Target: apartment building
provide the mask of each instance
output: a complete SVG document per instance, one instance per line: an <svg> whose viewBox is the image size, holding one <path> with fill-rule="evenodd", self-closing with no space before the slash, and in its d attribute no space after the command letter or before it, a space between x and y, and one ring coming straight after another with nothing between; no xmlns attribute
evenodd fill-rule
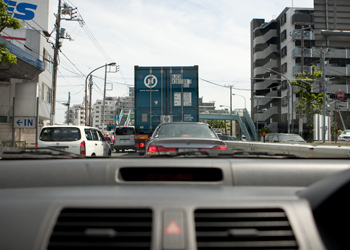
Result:
<svg viewBox="0 0 350 250"><path fill-rule="evenodd" d="M285 8L277 18L267 22L263 19L253 19L251 23L251 87L252 91L251 96L251 113L254 121L258 128L268 125L272 131L285 132L290 132L293 122L296 118L296 114L293 108L297 102L289 82L294 79L295 75L301 72L300 64L301 60L301 44L303 40L304 47L309 48L314 46L314 39L311 31L313 28L313 9L289 8ZM306 60L308 63L312 63Z"/></svg>
<svg viewBox="0 0 350 250"><path fill-rule="evenodd" d="M122 114L130 111L133 111L134 107L134 100L133 96L123 96L121 97L106 97L104 106L103 104L103 100L97 100L93 106L92 114L93 118L93 126L98 128L102 130L102 129L106 130L109 125L116 125L118 119L115 119ZM103 122L103 105L105 110L104 117L104 125ZM133 93L131 89L129 93Z"/></svg>
<svg viewBox="0 0 350 250"><path fill-rule="evenodd" d="M322 70L322 54L325 53L325 82L327 98L327 103L331 103L339 89L349 95L349 52L350 45L349 40L349 33L345 31L350 29L350 19L346 18L350 13L350 2L343 0L335 1L314 0L314 8L285 8L276 19L269 21L262 19L252 19L251 24L251 98L252 116L259 129L267 124L272 131L302 133L306 120L299 116L295 109L295 105L299 104L299 98L296 87L292 87L290 83L301 72L311 72L311 68L314 64L318 70ZM313 93L322 93L323 86L319 80L319 84L314 84ZM347 112L350 100L345 99L342 111ZM343 121L344 128L350 125L349 117L345 115ZM330 109L327 110L326 115L334 119Z"/></svg>

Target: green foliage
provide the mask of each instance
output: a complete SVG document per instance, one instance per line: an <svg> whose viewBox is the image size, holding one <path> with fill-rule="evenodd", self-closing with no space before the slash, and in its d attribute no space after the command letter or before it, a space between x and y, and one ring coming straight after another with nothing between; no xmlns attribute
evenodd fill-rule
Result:
<svg viewBox="0 0 350 250"><path fill-rule="evenodd" d="M15 55L11 54L9 50L6 47L6 43L0 43L0 63L3 62L6 64L10 65L18 63L17 62L17 57Z"/></svg>
<svg viewBox="0 0 350 250"><path fill-rule="evenodd" d="M266 132L266 134L271 132L269 128L268 127L264 127L259 130L259 134L263 134L261 133Z"/></svg>
<svg viewBox="0 0 350 250"><path fill-rule="evenodd" d="M216 128L226 128L226 122L223 120L208 120L207 122L211 127Z"/></svg>
<svg viewBox="0 0 350 250"><path fill-rule="evenodd" d="M0 34L5 28L20 29L21 25L18 19L14 18L10 15L7 12L8 5L2 0L0 0ZM0 63L10 64L8 65L15 64L17 61L17 57L12 54L9 51L6 47L6 43L2 43L1 45L0 43Z"/></svg>
<svg viewBox="0 0 350 250"><path fill-rule="evenodd" d="M295 107L299 112L299 117L307 117L307 127L308 131L306 141L313 141L313 115L321 113L321 108L323 104L323 93L311 93L314 84L315 84L317 79L321 78L322 71L316 71L316 66L312 66L312 71L310 75L305 72L303 72L298 75L295 80L291 82L291 85L299 87L297 93L299 96L299 103Z"/></svg>

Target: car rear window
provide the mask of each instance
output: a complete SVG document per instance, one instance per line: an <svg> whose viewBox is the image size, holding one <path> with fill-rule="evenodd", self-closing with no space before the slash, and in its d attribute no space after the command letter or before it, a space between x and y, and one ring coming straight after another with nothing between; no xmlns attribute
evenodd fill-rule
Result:
<svg viewBox="0 0 350 250"><path fill-rule="evenodd" d="M116 128L115 133L115 135L133 135L134 133L134 128L130 127L123 127L119 128Z"/></svg>
<svg viewBox="0 0 350 250"><path fill-rule="evenodd" d="M76 141L81 139L80 131L79 128L73 127L72 128L68 127L52 127L48 128L43 128L40 135L39 139L42 141Z"/></svg>
<svg viewBox="0 0 350 250"><path fill-rule="evenodd" d="M208 126L204 124L194 124L188 123L190 124L180 123L174 123L172 124L164 124L160 127L155 136L156 137L162 138L169 137L187 137L208 138L217 138L215 134L212 130L210 130Z"/></svg>

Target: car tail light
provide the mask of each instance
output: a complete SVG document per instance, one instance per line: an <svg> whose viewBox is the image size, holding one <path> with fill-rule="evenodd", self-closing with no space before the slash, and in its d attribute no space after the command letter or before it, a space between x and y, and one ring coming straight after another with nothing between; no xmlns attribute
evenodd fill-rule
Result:
<svg viewBox="0 0 350 250"><path fill-rule="evenodd" d="M85 141L82 141L80 144L80 155L84 155L85 157L86 153L86 148Z"/></svg>
<svg viewBox="0 0 350 250"><path fill-rule="evenodd" d="M226 150L227 148L227 146L215 146L210 149L213 149Z"/></svg>
<svg viewBox="0 0 350 250"><path fill-rule="evenodd" d="M148 152L151 153L158 153L158 150L156 146L151 146L148 148Z"/></svg>
<svg viewBox="0 0 350 250"><path fill-rule="evenodd" d="M148 149L147 153L150 155L153 155L161 153L176 152L176 148L166 148L162 146L150 146Z"/></svg>
<svg viewBox="0 0 350 250"><path fill-rule="evenodd" d="M204 151L216 149L221 150L227 150L227 147L225 146L214 146L211 148L201 148L200 151Z"/></svg>

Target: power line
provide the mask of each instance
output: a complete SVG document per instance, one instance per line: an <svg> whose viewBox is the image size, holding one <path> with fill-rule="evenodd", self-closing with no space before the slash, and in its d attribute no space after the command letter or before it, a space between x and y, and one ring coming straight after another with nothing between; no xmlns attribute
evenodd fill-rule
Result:
<svg viewBox="0 0 350 250"><path fill-rule="evenodd" d="M200 78L200 80L207 82L213 85L226 88L230 88L230 86L228 85L221 85L207 80ZM232 87L232 89L241 90L247 91L251 91L251 89L246 89L236 88Z"/></svg>

